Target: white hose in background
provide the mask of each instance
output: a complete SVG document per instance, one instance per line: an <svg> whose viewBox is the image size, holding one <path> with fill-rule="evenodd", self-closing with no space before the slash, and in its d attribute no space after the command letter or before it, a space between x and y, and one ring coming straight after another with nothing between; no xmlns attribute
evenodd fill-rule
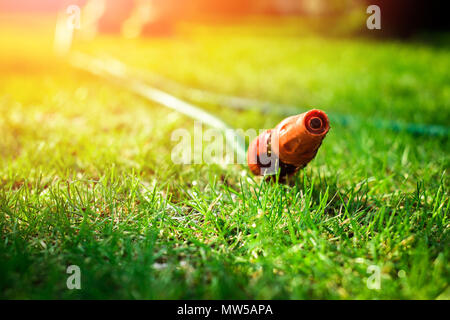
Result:
<svg viewBox="0 0 450 320"><path fill-rule="evenodd" d="M70 63L75 67L110 80L114 80L131 91L147 99L183 114L221 132L225 136L226 142L236 152L238 159L238 163L245 163L246 155L246 150L244 138L224 122L215 116L200 108L184 101L161 90L154 88L135 78L129 75L128 68L123 64L116 60L94 58L86 54L75 52L69 56Z"/></svg>

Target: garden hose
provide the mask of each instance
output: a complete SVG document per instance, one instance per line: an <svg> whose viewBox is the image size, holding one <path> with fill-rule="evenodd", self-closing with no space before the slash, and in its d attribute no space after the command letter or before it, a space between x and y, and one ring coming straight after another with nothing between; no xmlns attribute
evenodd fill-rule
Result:
<svg viewBox="0 0 450 320"><path fill-rule="evenodd" d="M229 108L242 111L256 111L265 114L275 114L284 117L295 115L300 112L298 107L291 105L276 103L249 98L222 94L200 89L190 88L152 72L134 69L130 69L133 75L142 79L147 82L164 90L171 92L188 100L203 104L214 104L225 108ZM347 127L363 127L372 126L377 129L390 130L394 132L405 132L413 135L422 136L448 137L450 134L450 126L413 123L391 120L375 117L368 119L355 115L344 114L335 112L326 112L333 123Z"/></svg>
<svg viewBox="0 0 450 320"><path fill-rule="evenodd" d="M152 83L158 78L160 86L170 87L180 95L188 96L189 100L201 100L206 98L227 107L242 110L257 110L263 113L270 113L274 112L287 117L273 129L267 130L251 141L247 152L244 138L219 118L201 108L186 102L164 91L150 86L140 79L137 73L142 75L142 71L134 71L117 60L94 58L82 53L73 53L70 57L70 63L76 67L111 80L112 79L136 93L150 100L188 116L205 124L221 132L224 136L228 145L232 147L237 155L239 164L246 158L250 171L256 175L273 175L280 171L280 176L286 176L294 174L300 169L305 167L315 156L330 127L328 115L320 110L313 110L297 115L291 115L298 112L294 107L279 105L257 100L222 95L200 90L186 88L176 83L157 76L152 76ZM403 123L381 119L372 119L372 123L375 127L397 131L404 131L414 134L448 136L449 132L448 127ZM347 126L365 124L358 117L331 113L330 118L337 123ZM151 74L143 74L148 83Z"/></svg>
<svg viewBox="0 0 450 320"><path fill-rule="evenodd" d="M297 171L303 168L316 156L317 152L330 128L328 118L324 111L314 109L299 115L288 117L281 122L273 129L266 130L251 142L247 153L248 165L251 171L256 175L273 175L279 172L280 176L287 176L295 174Z"/></svg>

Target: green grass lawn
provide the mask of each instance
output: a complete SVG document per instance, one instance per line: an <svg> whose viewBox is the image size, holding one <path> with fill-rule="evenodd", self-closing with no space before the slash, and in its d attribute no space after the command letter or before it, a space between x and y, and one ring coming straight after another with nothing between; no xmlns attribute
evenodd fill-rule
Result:
<svg viewBox="0 0 450 320"><path fill-rule="evenodd" d="M315 160L287 186L251 176L245 167L234 165L173 165L170 154L177 141L171 141L171 133L178 128L193 130L193 120L143 99L113 83L72 68L66 61L52 57L52 28L0 27L0 298L175 299L179 298L268 299L421 299L450 298L449 284L449 144L448 137L419 136L366 126L346 126L334 123ZM298 106L299 114L315 106L327 112L400 121L448 126L450 118L450 50L417 42L376 42L359 39L330 39L279 31L273 34L255 31L238 33L235 28L184 26L182 36L130 41L106 35L92 42L77 41L75 49L96 55L117 58L132 66L155 72L190 87ZM282 117L249 111L240 112L208 104L202 106L236 128L272 128ZM66 267L73 264L81 267L82 290L66 289ZM369 289L367 283L370 265L380 267L381 289Z"/></svg>

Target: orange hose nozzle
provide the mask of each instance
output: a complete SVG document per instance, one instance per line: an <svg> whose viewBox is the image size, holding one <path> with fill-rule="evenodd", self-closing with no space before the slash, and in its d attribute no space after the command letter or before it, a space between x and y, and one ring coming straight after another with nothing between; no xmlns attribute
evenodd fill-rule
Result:
<svg viewBox="0 0 450 320"><path fill-rule="evenodd" d="M261 175L276 174L280 168L280 175L291 175L307 165L315 156L330 127L327 115L321 110L314 109L307 112L286 118L273 129L266 130L250 143L247 155L247 159L250 170L256 175Z"/></svg>

